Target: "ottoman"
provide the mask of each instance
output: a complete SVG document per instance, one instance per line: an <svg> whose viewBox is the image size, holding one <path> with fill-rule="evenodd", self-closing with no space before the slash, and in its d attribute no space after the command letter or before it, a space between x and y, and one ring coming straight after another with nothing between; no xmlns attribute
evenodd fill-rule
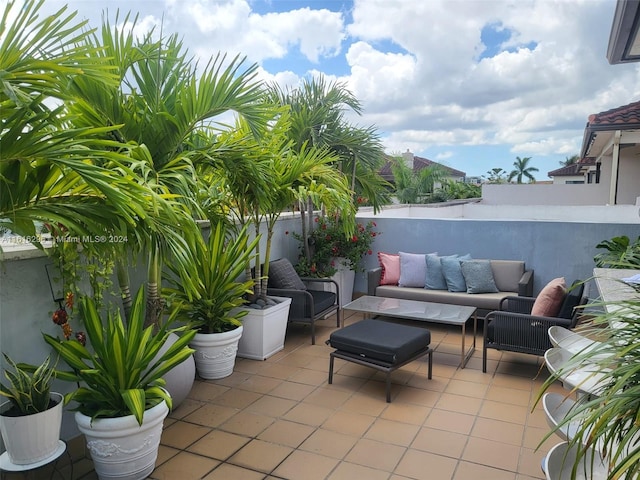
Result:
<svg viewBox="0 0 640 480"><path fill-rule="evenodd" d="M418 358L428 354L428 378L432 379L432 362L433 350L429 347L430 341L430 331L426 329L378 320L366 319L333 332L326 343L336 349L330 355L330 359L328 383L332 384L334 363L336 358L373 368L386 373L386 401L390 403L390 374L395 370Z"/></svg>

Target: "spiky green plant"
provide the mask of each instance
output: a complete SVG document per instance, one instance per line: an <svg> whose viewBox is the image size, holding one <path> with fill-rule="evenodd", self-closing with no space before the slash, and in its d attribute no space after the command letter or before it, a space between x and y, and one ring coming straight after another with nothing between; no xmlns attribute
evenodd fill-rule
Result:
<svg viewBox="0 0 640 480"><path fill-rule="evenodd" d="M32 373L22 368L17 364L5 353L3 353L4 358L7 363L14 371L5 370L4 374L8 381L10 386L0 385L0 395L8 398L13 406L18 409L24 415L28 415L43 412L49 408L51 382L54 370L50 365L50 359L48 356L37 369Z"/></svg>

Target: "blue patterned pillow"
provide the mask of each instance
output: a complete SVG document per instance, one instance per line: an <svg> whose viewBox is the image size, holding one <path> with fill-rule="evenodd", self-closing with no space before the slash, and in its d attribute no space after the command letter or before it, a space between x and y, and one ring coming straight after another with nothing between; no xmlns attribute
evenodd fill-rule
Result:
<svg viewBox="0 0 640 480"><path fill-rule="evenodd" d="M495 283L490 261L488 260L470 260L461 262L461 268L467 288L467 293L473 294L476 293L495 293L499 291Z"/></svg>
<svg viewBox="0 0 640 480"><path fill-rule="evenodd" d="M468 254L466 255L452 258L450 257L441 257L442 272L447 286L447 290L451 292L466 292L467 288L465 280L461 268L461 261L471 260L471 256Z"/></svg>
<svg viewBox="0 0 640 480"><path fill-rule="evenodd" d="M425 288L435 290L447 290L447 284L443 275L441 263L441 258L449 258L449 257L440 257L434 254L427 254L425 259L426 263L426 269ZM450 257L450 258L456 258L457 254Z"/></svg>

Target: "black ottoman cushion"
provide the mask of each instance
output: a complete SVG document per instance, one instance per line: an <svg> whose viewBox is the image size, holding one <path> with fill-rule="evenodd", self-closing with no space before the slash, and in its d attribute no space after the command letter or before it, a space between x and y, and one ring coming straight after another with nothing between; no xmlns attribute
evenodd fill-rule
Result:
<svg viewBox="0 0 640 480"><path fill-rule="evenodd" d="M330 346L338 350L358 355L362 357L393 364L400 363L412 357L419 351L425 349L430 343L430 331L423 328L376 320L366 319L333 332L330 336L329 341Z"/></svg>

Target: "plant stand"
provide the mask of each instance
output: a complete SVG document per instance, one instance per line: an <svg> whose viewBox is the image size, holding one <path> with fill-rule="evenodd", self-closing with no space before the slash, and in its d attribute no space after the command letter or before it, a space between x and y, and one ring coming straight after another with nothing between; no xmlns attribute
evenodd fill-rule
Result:
<svg viewBox="0 0 640 480"><path fill-rule="evenodd" d="M73 463L72 458L67 449L66 443L60 439L58 442L58 447L54 453L49 457L31 464L16 464L11 461L9 455L6 451L0 455L0 471L11 472L30 472L55 462L54 471L62 475L58 469L57 471L57 462L64 453L66 452L69 459L69 463L71 470L69 478L73 478Z"/></svg>
<svg viewBox="0 0 640 480"><path fill-rule="evenodd" d="M289 314L289 310L292 299L283 297L271 297L278 300L278 304L266 309L250 309L243 307L248 310L248 314L242 318L244 331L240 340L237 354L239 357L257 360L264 360L284 349L284 343Z"/></svg>

